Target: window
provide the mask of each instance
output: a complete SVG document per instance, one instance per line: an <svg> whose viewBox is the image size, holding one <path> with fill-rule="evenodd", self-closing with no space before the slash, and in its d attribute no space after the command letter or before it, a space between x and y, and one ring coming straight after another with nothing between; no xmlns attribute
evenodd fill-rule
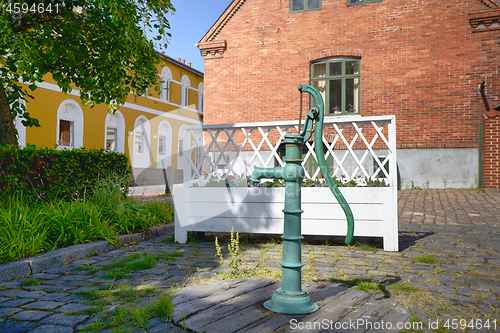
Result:
<svg viewBox="0 0 500 333"><path fill-rule="evenodd" d="M164 169L171 165L172 145L172 131L171 126L168 121L164 120L160 124L158 128L158 135L157 160L156 158L157 164L157 168Z"/></svg>
<svg viewBox="0 0 500 333"><path fill-rule="evenodd" d="M159 136L158 143L158 154L161 155L166 155L166 137L164 136Z"/></svg>
<svg viewBox="0 0 500 333"><path fill-rule="evenodd" d="M189 104L189 88L187 87L183 87L183 106L188 106Z"/></svg>
<svg viewBox="0 0 500 333"><path fill-rule="evenodd" d="M178 148L178 153L179 157L182 157L183 155L183 140L181 139L179 139Z"/></svg>
<svg viewBox="0 0 500 333"><path fill-rule="evenodd" d="M311 65L311 78L312 84L322 95L325 106L325 115L360 114L360 59L356 58L331 58L326 60L316 62Z"/></svg>
<svg viewBox="0 0 500 333"><path fill-rule="evenodd" d="M164 97L163 98L164 100L169 101L170 99L170 80L167 79L163 84L163 87L162 92Z"/></svg>
<svg viewBox="0 0 500 333"><path fill-rule="evenodd" d="M116 128L110 128L108 127L106 131L106 150L111 151L117 151L117 147L118 129Z"/></svg>
<svg viewBox="0 0 500 333"><path fill-rule="evenodd" d="M58 140L60 145L66 147L74 147L74 123L73 121L63 120L61 118L59 125L59 140Z"/></svg>
<svg viewBox="0 0 500 333"><path fill-rule="evenodd" d="M114 114L110 113L106 115L104 127L104 141L103 145L106 150L119 152L124 153L125 151L125 121L123 116L120 111L116 110Z"/></svg>
<svg viewBox="0 0 500 333"><path fill-rule="evenodd" d="M144 151L144 143L145 139L144 136L144 132L140 130L136 130L135 135L135 142L136 152L139 153L143 153Z"/></svg>
<svg viewBox="0 0 500 333"><path fill-rule="evenodd" d="M189 104L189 89L191 85L190 82L189 78L185 75L184 75L181 80L181 98L180 105L182 106L186 106L186 108Z"/></svg>
<svg viewBox="0 0 500 333"><path fill-rule="evenodd" d="M151 163L151 159L152 155L150 155L151 143L150 145L151 130L150 125L148 120L145 116L141 115L136 118L134 125L133 138L133 145L132 168L149 168Z"/></svg>
<svg viewBox="0 0 500 333"><path fill-rule="evenodd" d="M347 0L347 4L348 6L355 5L360 5L372 3L381 2L384 0Z"/></svg>
<svg viewBox="0 0 500 333"><path fill-rule="evenodd" d="M198 102L197 104L198 112L203 113L204 111L204 84L202 83L200 83L198 87Z"/></svg>
<svg viewBox="0 0 500 333"><path fill-rule="evenodd" d="M62 102L59 106L57 112L56 133L55 142L59 145L58 149L73 148L79 148L83 146L83 112L79 104L75 100L69 99Z"/></svg>
<svg viewBox="0 0 500 333"><path fill-rule="evenodd" d="M321 10L322 2L322 0L290 0L290 12L293 13L304 12L308 11Z"/></svg>
<svg viewBox="0 0 500 333"><path fill-rule="evenodd" d="M171 71L168 67L164 67L162 70L161 77L161 82L162 80L161 87L161 92L160 99L168 101L170 101L170 87L172 79L172 75Z"/></svg>

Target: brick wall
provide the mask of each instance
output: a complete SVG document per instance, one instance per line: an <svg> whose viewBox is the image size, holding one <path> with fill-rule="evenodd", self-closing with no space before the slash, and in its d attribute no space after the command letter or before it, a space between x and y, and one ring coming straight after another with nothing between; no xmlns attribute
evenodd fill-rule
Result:
<svg viewBox="0 0 500 333"><path fill-rule="evenodd" d="M484 188L500 188L500 117L495 118L486 119L484 123L483 165L483 184Z"/></svg>
<svg viewBox="0 0 500 333"><path fill-rule="evenodd" d="M347 6L345 0L323 0L322 10L297 14L289 14L289 0L241 0L231 3L240 7L229 20L225 21L222 29L211 37L211 41L226 41L219 45L222 55L205 57L205 124L272 121L297 119L299 112L299 95L296 85L309 82L311 61L332 56L361 56L361 116L395 114L397 118L398 148L478 147L478 128L484 108L478 89L483 80L487 82L488 97L492 101L500 100L498 81L499 65L499 30L474 33L468 18L469 12L486 9L480 0L388 0L367 5ZM304 101L304 111L308 107Z"/></svg>

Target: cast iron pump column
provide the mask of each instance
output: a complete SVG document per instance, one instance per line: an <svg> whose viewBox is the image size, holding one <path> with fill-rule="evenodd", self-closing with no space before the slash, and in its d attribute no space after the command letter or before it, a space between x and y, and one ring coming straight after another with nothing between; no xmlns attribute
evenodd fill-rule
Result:
<svg viewBox="0 0 500 333"><path fill-rule="evenodd" d="M273 312L289 314L307 314L318 310L318 306L311 302L306 292L301 289L301 242L303 238L301 232L301 184L305 174L302 165L302 146L310 137L313 130L313 121L317 120L314 133L315 149L320 170L330 188L342 207L346 215L348 223L348 231L346 239L347 245L351 242L353 234L353 217L350 208L331 177L324 156L322 138L324 108L322 98L319 92L311 86L302 84L298 86L299 91L311 94L315 101L316 107L311 108L307 115L303 130L300 134L296 133L288 134L284 136L285 150L285 166L276 168L262 168L256 167L249 180L258 184L262 178L284 179L285 186L284 231L282 237L283 241L282 268L282 282L281 287L274 294L270 300L264 303L265 307Z"/></svg>

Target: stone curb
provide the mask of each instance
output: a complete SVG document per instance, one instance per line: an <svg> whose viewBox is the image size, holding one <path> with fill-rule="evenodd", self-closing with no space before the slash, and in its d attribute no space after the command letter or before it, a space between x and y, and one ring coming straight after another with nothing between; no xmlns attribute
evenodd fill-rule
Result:
<svg viewBox="0 0 500 333"><path fill-rule="evenodd" d="M0 264L0 282L7 282L22 277L26 277L33 274L38 274L47 269L64 265L72 261L85 258L94 254L101 254L117 248L107 241L97 241L99 242L88 243L76 245L60 249L45 253L36 257L31 257L18 260L8 263ZM139 242L170 233L174 231L174 223L172 222L161 226L153 227L147 233L139 233L124 235L117 236L118 247L135 242Z"/></svg>

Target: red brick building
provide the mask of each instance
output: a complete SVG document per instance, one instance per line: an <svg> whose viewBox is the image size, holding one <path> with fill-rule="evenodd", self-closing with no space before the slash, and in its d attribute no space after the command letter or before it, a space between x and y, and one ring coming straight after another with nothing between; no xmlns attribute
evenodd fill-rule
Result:
<svg viewBox="0 0 500 333"><path fill-rule="evenodd" d="M485 187L500 187L500 149L498 115L493 113L500 102L500 0L234 0L200 41L198 46L205 60L205 124L272 121L297 119L299 110L298 83L308 83L317 87L324 96L326 114L331 117L354 116L397 115L398 164L404 187L410 185L436 187L473 187L481 184L483 174ZM498 120L485 120L487 111ZM304 101L304 109L308 107L308 101Z"/></svg>

